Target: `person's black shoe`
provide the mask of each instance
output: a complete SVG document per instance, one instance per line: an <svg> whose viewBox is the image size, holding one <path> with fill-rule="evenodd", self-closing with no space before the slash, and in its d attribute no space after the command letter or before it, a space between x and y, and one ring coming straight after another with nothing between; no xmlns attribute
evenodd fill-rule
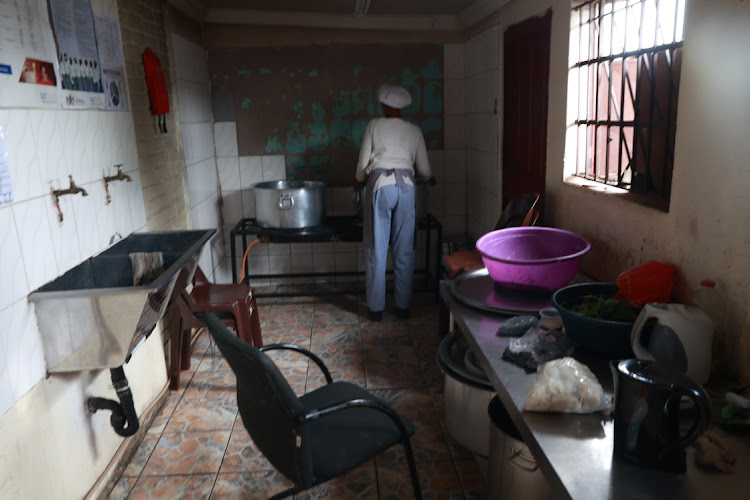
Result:
<svg viewBox="0 0 750 500"><path fill-rule="evenodd" d="M372 321L381 321L382 319L382 311L375 311L369 310L369 319Z"/></svg>
<svg viewBox="0 0 750 500"><path fill-rule="evenodd" d="M406 309L395 308L395 311L397 318L402 319L408 319L410 316L410 311L408 308Z"/></svg>

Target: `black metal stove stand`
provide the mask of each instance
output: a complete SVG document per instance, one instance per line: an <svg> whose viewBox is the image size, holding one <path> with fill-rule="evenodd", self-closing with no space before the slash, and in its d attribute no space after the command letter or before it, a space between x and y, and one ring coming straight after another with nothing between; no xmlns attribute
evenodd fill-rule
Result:
<svg viewBox="0 0 750 500"><path fill-rule="evenodd" d="M242 218L230 231L232 275L233 282L237 283L236 237L241 236L243 252L247 248L249 237L258 238L261 243L306 243L335 241L350 242L360 242L363 238L363 225L357 214L345 216L329 216L323 225L298 229L290 228L267 228L256 225L256 218ZM424 268L416 270L415 274L424 274L424 282L430 291L434 291L437 299L439 291L440 265L440 253L442 246L442 224L429 213L417 220L417 229L426 233ZM364 275L364 272L295 273L279 274L249 275L246 267L243 284L252 284L252 279L293 278L311 277ZM315 287L307 292L303 291L292 293L272 294L276 296L323 295L365 293L361 287L355 290L319 290ZM430 271L431 253L431 237L433 229L436 231L437 239L434 274ZM424 289L415 288L419 291Z"/></svg>

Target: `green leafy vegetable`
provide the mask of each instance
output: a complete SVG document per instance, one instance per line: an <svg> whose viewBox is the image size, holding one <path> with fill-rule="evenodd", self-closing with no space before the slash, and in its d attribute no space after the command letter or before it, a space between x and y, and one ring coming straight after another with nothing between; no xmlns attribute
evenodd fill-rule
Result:
<svg viewBox="0 0 750 500"><path fill-rule="evenodd" d="M592 318L612 321L633 322L637 317L639 313L639 309L627 304L613 298L608 298L601 295L590 295L582 297L579 303L570 309L574 312Z"/></svg>

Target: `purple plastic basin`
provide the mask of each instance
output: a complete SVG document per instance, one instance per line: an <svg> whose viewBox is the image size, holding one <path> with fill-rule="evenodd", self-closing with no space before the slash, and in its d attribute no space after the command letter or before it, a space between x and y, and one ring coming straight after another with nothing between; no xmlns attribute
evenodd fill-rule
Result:
<svg viewBox="0 0 750 500"><path fill-rule="evenodd" d="M480 253L493 281L501 287L524 290L548 291L552 292L568 284L580 268L584 257L592 247L583 237L566 230L544 227L513 227L489 232L477 240L476 249Z"/></svg>

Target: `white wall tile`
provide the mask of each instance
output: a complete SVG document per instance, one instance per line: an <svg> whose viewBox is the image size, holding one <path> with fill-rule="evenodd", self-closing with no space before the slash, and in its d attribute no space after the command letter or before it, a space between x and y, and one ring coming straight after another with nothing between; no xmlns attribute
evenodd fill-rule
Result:
<svg viewBox="0 0 750 500"><path fill-rule="evenodd" d="M25 301L20 301L7 308L0 310L0 324L5 325L0 331L0 380L5 381L0 386L0 415L4 412L39 380L44 376L45 369L39 334L33 324L33 317L32 306Z"/></svg>
<svg viewBox="0 0 750 500"><path fill-rule="evenodd" d="M51 203L44 203L45 209L45 215L51 230L53 245L53 250L57 259L59 273L62 274L85 260L81 252L77 235L77 230L72 201L66 197L60 198L60 206L64 216L67 215L67 220L64 218L63 222L59 224L57 210Z"/></svg>
<svg viewBox="0 0 750 500"><path fill-rule="evenodd" d="M262 157L263 181L286 180L285 158L283 155L268 155Z"/></svg>
<svg viewBox="0 0 750 500"><path fill-rule="evenodd" d="M291 272L296 274L303 273L312 273L314 270L312 253L294 253L295 248L301 246L306 246L303 244L292 245ZM314 277L299 277L293 279L293 284L299 284L314 283Z"/></svg>
<svg viewBox="0 0 750 500"><path fill-rule="evenodd" d="M214 156L213 132L211 122L202 122L200 123L189 123L181 125L181 135L186 165L192 165Z"/></svg>
<svg viewBox="0 0 750 500"><path fill-rule="evenodd" d="M254 218L256 214L255 201L255 194L254 189L244 189L241 191L242 201L242 214L243 218Z"/></svg>
<svg viewBox="0 0 750 500"><path fill-rule="evenodd" d="M496 105L496 99L500 100L500 83L498 70L490 70L476 75L470 78L465 81L466 88L465 99L465 113L494 113Z"/></svg>
<svg viewBox="0 0 750 500"><path fill-rule="evenodd" d="M179 35L172 34L172 54L175 59L174 63L176 76L177 79L208 83L208 70L205 49L199 45Z"/></svg>
<svg viewBox="0 0 750 500"><path fill-rule="evenodd" d="M445 166L444 169L444 182L449 183L453 183L457 182L462 183L466 183L466 152L462 149L445 150L444 159Z"/></svg>
<svg viewBox="0 0 750 500"><path fill-rule="evenodd" d="M269 243L267 246L267 251L269 256L278 255L291 255L291 248L290 250L291 245L287 243L283 243L279 244Z"/></svg>
<svg viewBox="0 0 750 500"><path fill-rule="evenodd" d="M290 274L292 269L291 259L291 255L283 255L275 254L273 255L269 255L269 269L271 274ZM275 278L270 281L276 284L286 284L292 282L291 278Z"/></svg>
<svg viewBox="0 0 750 500"><path fill-rule="evenodd" d="M461 114L465 112L465 102L464 104L465 95L464 88L465 88L463 79L458 79L448 80L447 78L444 82L444 92L445 114Z"/></svg>
<svg viewBox="0 0 750 500"><path fill-rule="evenodd" d="M444 79L460 79L464 77L465 53L464 43L459 44L444 44Z"/></svg>
<svg viewBox="0 0 750 500"><path fill-rule="evenodd" d="M481 72L498 68L499 66L499 30L498 25L494 25L474 37L466 42L465 53L465 76L469 77Z"/></svg>
<svg viewBox="0 0 750 500"><path fill-rule="evenodd" d="M88 123L94 111L76 111L64 113L60 115L59 125L61 133L64 161L61 166L64 170L58 169L52 172L43 173L43 178L52 180L57 183L58 187L67 188L69 184L68 178L71 174L78 185L83 185L94 180L98 176L94 172L98 172L92 163L88 146L90 138L87 134L90 128Z"/></svg>
<svg viewBox="0 0 750 500"><path fill-rule="evenodd" d="M236 122L232 121L233 122L218 122L214 123L214 130L215 152L218 157L239 157L238 150L236 126Z"/></svg>
<svg viewBox="0 0 750 500"><path fill-rule="evenodd" d="M290 250L292 255L296 258L297 256L312 255L313 252L312 247L313 243L296 243L290 245Z"/></svg>
<svg viewBox="0 0 750 500"><path fill-rule="evenodd" d="M465 147L466 142L465 133L466 135L465 124L465 120L463 115L451 115L445 116L444 125L444 145L445 149L461 149Z"/></svg>
<svg viewBox="0 0 750 500"><path fill-rule="evenodd" d="M22 250L11 206L0 207L0 254L2 258L3 269L0 273L0 309L4 309L14 302L24 297L30 290L25 272Z"/></svg>
<svg viewBox="0 0 750 500"><path fill-rule="evenodd" d="M240 190L240 176L239 159L236 157L217 157L216 162L219 178L219 182L222 190Z"/></svg>
<svg viewBox="0 0 750 500"><path fill-rule="evenodd" d="M205 200L191 210L191 221L193 229L201 229L216 228L220 226L219 197L218 193L214 192Z"/></svg>
<svg viewBox="0 0 750 500"><path fill-rule="evenodd" d="M181 124L204 122L210 122L212 117L211 112L211 101L209 85L207 82L195 82L183 80L178 80L177 85L177 89L179 108L179 117Z"/></svg>
<svg viewBox="0 0 750 500"><path fill-rule="evenodd" d="M238 190L222 190L221 194L223 201L222 210L223 220L227 223L231 223L230 227L237 222L243 217L242 198L242 192Z"/></svg>
<svg viewBox="0 0 750 500"><path fill-rule="evenodd" d="M444 181L445 176L444 169L444 154L443 150L428 150L428 156L432 173L433 176L439 181Z"/></svg>
<svg viewBox="0 0 750 500"><path fill-rule="evenodd" d="M336 268L335 261L335 253L315 253L313 256L313 268L315 273L329 273L335 272ZM316 283L334 282L334 278L331 276L321 276L314 279Z"/></svg>
<svg viewBox="0 0 750 500"><path fill-rule="evenodd" d="M451 184L450 186L446 186L446 193L450 193L445 195L444 211L445 215L466 215L466 184Z"/></svg>
<svg viewBox="0 0 750 500"><path fill-rule="evenodd" d="M188 189L188 194L191 206L195 206L201 203L209 197L213 195L217 195L217 182L216 161L213 156L195 164L187 165L186 169Z"/></svg>
<svg viewBox="0 0 750 500"><path fill-rule="evenodd" d="M133 224L134 230L138 230L147 226L147 220L145 210L145 206L143 200L141 183L139 170L127 172L132 179L132 182L126 183L127 193L130 200L131 219Z"/></svg>
<svg viewBox="0 0 750 500"><path fill-rule="evenodd" d="M14 201L22 201L48 192L49 188L42 184L39 166L38 152L32 129L34 124L30 111L24 110L3 110L0 114L0 131L4 138L4 144L11 146L7 148L7 159L10 172Z"/></svg>
<svg viewBox="0 0 750 500"><path fill-rule="evenodd" d="M448 239L448 237L462 237L467 232L466 223L466 216L445 216L442 222L443 226L443 237L444 241Z"/></svg>
<svg viewBox="0 0 750 500"><path fill-rule="evenodd" d="M252 187L258 183L263 182L263 170L262 157L258 156L245 156L239 157L240 179L240 188L244 190Z"/></svg>
<svg viewBox="0 0 750 500"><path fill-rule="evenodd" d="M54 247L44 205L45 201L42 197L15 204L11 207L19 232L20 244L27 275L30 290L34 290L58 276L56 255L51 251Z"/></svg>

